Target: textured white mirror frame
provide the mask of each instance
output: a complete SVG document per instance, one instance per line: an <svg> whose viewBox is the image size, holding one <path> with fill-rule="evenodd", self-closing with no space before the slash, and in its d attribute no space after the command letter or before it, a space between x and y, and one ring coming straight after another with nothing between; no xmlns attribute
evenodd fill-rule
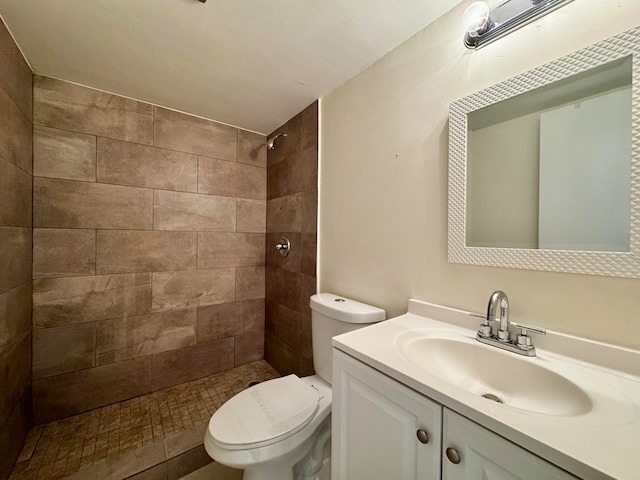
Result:
<svg viewBox="0 0 640 480"><path fill-rule="evenodd" d="M454 263L623 277L640 278L640 26L495 85L453 103L450 108L448 200L448 261ZM632 148L631 169L630 252L617 252L471 247L466 247L466 212L467 124L467 115L471 112L630 55L632 56Z"/></svg>

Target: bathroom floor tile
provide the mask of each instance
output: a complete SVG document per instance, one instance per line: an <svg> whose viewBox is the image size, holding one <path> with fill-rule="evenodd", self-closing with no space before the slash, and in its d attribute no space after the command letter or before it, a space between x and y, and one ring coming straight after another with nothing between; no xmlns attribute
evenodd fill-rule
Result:
<svg viewBox="0 0 640 480"><path fill-rule="evenodd" d="M174 453L197 446L193 432L200 432L213 413L227 400L247 387L251 382L268 380L280 376L266 361L261 360L237 368L63 419L35 427L30 432L19 459L10 476L10 480L55 480L68 477L89 479L109 469L109 463L128 458L138 458L138 453L146 446L160 442L164 443L162 450L168 452L170 458ZM127 468L133 473L136 468Z"/></svg>

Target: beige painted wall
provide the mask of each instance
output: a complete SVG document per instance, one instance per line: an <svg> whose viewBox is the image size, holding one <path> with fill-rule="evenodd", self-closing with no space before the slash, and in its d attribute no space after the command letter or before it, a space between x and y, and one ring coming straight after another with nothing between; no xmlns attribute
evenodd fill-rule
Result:
<svg viewBox="0 0 640 480"><path fill-rule="evenodd" d="M462 13L471 1L466 1L355 78L323 99L321 106L321 126L319 288L386 308L389 317L405 312L408 297L482 312L493 289L505 289L511 301L512 318L523 322L640 349L640 280L448 264L447 259L447 210L448 110L450 102L640 24L640 3L636 0L603 1L579 0L479 51L465 50L459 26Z"/></svg>

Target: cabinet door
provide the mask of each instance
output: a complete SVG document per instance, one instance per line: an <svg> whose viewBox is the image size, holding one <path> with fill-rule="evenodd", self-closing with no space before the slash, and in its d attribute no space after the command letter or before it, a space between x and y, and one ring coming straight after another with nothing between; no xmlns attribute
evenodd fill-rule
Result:
<svg viewBox="0 0 640 480"><path fill-rule="evenodd" d="M443 454L442 458L443 480L577 480L574 476L490 431L456 413L444 407L443 430ZM459 463L454 464L447 453L448 448L454 449L459 458ZM451 451L450 455L456 462L455 454Z"/></svg>
<svg viewBox="0 0 640 480"><path fill-rule="evenodd" d="M334 349L332 416L332 480L440 480L440 464L442 407L383 374Z"/></svg>

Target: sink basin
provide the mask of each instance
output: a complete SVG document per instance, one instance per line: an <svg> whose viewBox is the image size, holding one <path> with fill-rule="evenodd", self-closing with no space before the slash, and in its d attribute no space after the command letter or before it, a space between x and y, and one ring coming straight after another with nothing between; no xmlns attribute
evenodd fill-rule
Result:
<svg viewBox="0 0 640 480"><path fill-rule="evenodd" d="M419 331L409 331L396 337L396 345L402 355L412 363L441 379L490 401L501 403L509 407L542 414L558 416L574 416L586 414L592 409L592 402L585 392L568 379L544 367L544 361L537 357L527 358L476 342L474 338L451 338L435 336Z"/></svg>

